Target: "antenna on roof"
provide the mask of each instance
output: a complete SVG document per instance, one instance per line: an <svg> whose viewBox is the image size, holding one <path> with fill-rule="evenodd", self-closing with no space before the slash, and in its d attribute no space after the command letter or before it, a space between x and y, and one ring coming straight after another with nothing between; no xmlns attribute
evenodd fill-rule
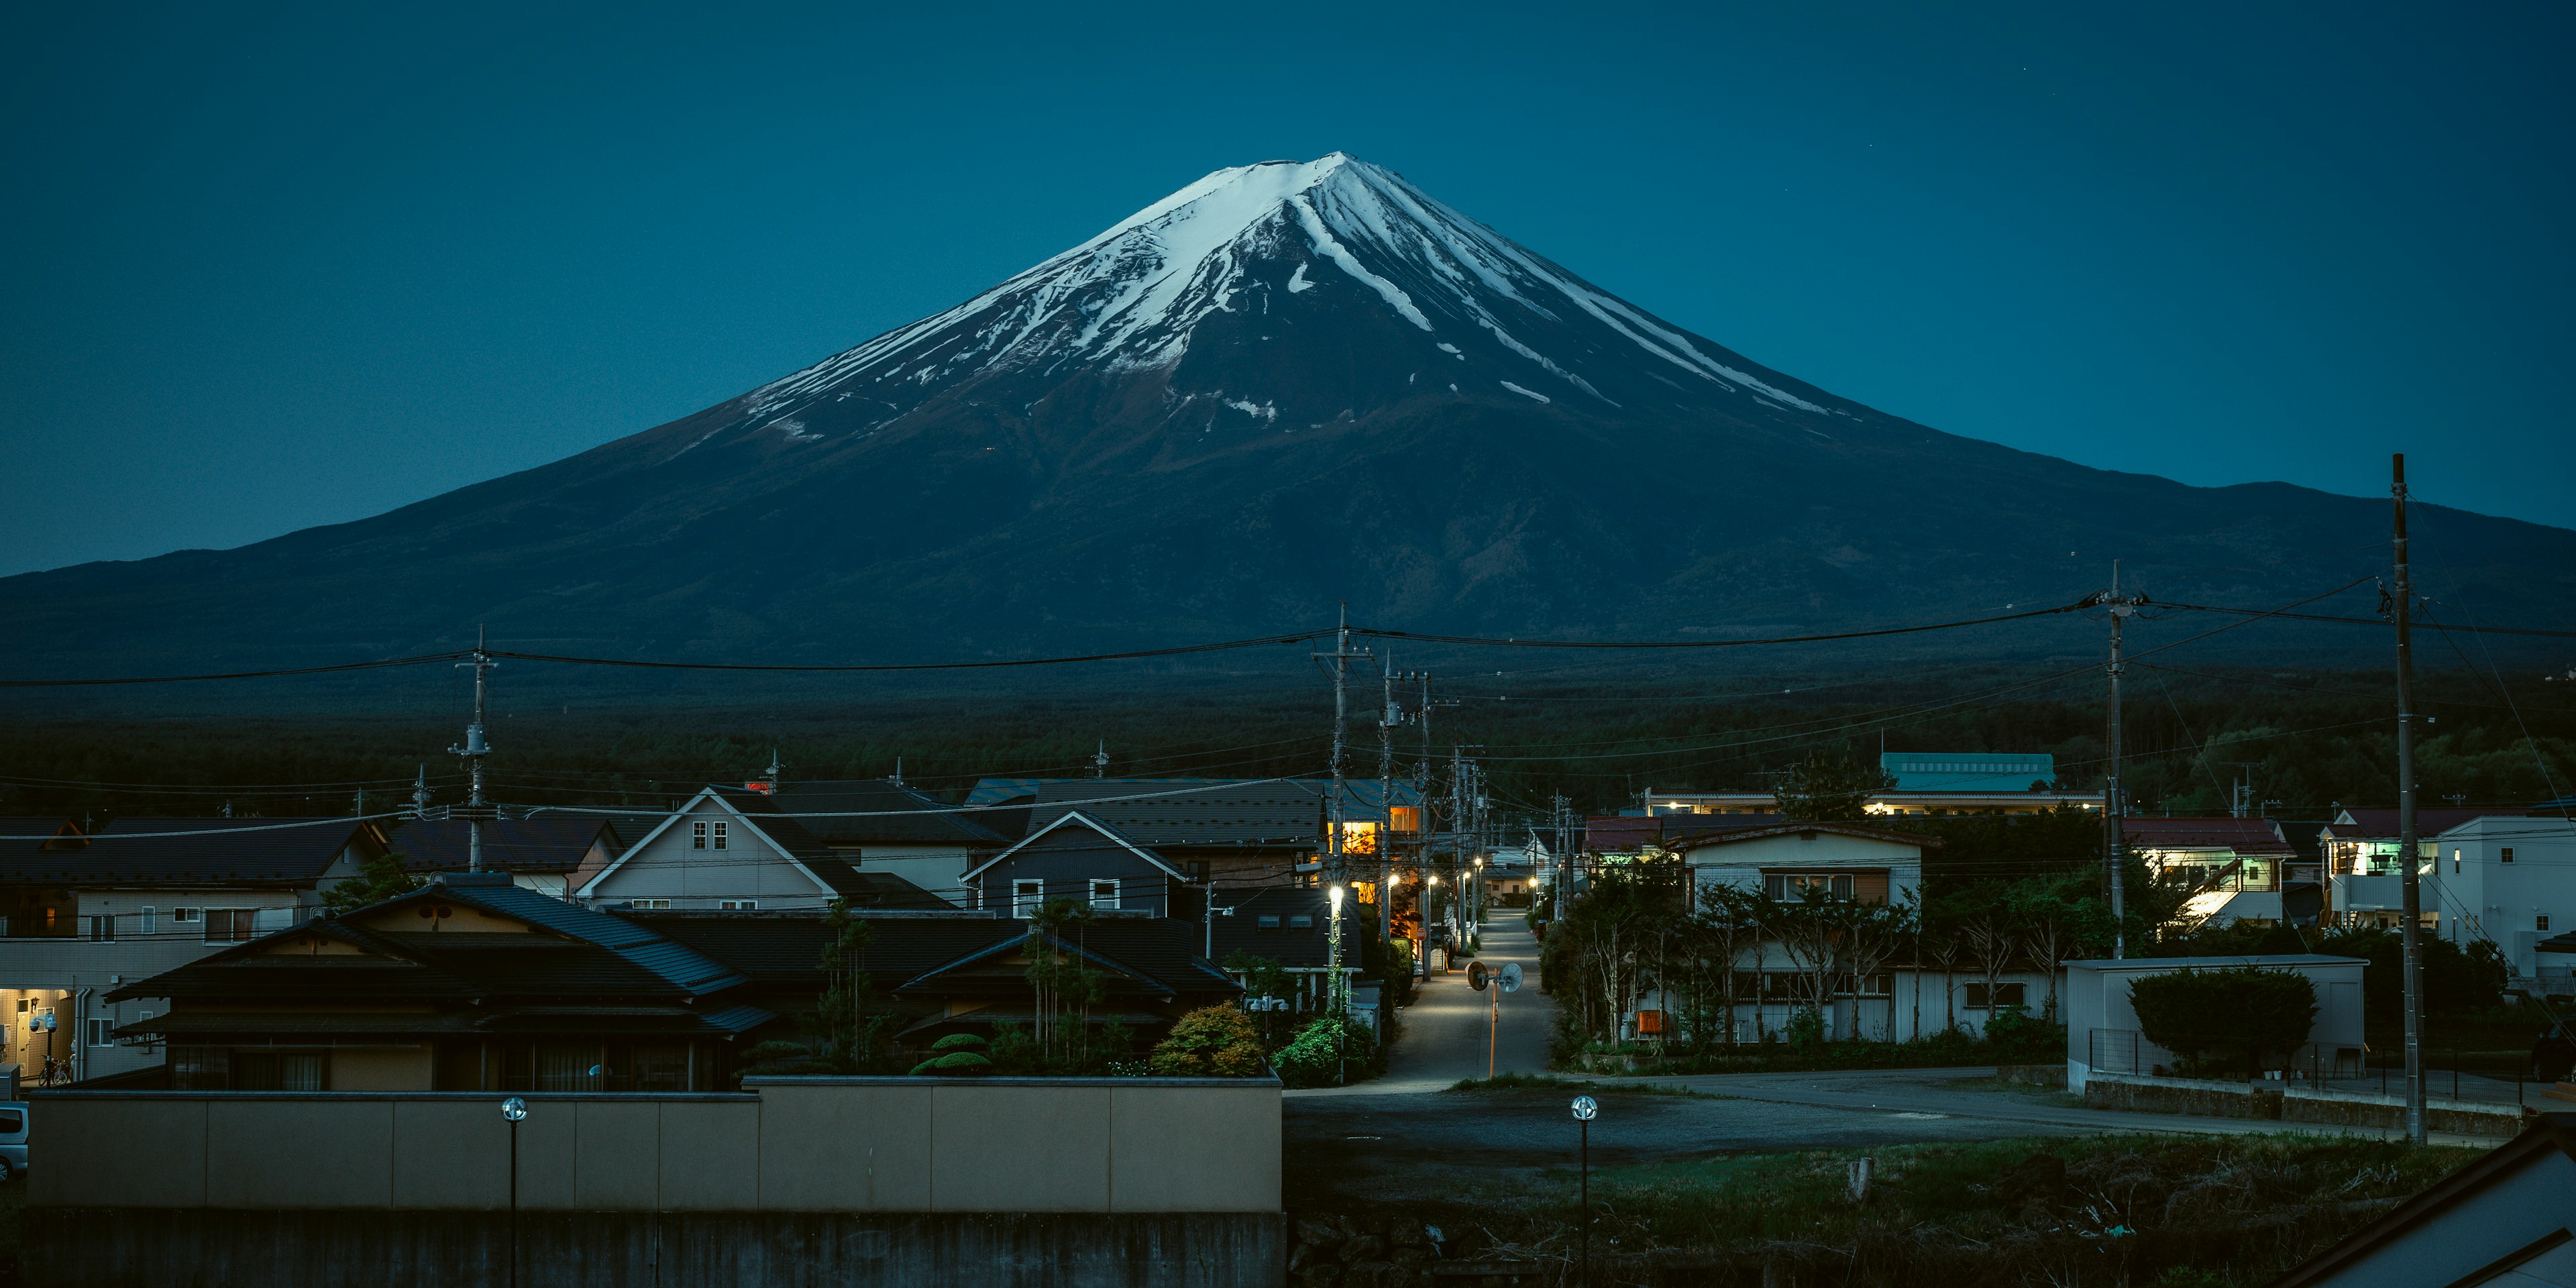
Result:
<svg viewBox="0 0 2576 1288"><path fill-rule="evenodd" d="M764 772L768 782L767 790L774 795L778 788L783 767L780 762L777 748L773 745L773 752L769 763Z"/></svg>
<svg viewBox="0 0 2576 1288"><path fill-rule="evenodd" d="M426 819L429 811L430 792L426 779L426 767L424 762L418 768L410 813L411 818Z"/></svg>
<svg viewBox="0 0 2576 1288"><path fill-rule="evenodd" d="M1093 761L1093 769L1092 776L1096 779L1104 778L1106 769L1110 763L1110 759L1105 749L1105 738L1099 741Z"/></svg>
<svg viewBox="0 0 2576 1288"><path fill-rule="evenodd" d="M902 758L899 754L896 759L894 773L892 779L893 784L899 787L904 785L902 765Z"/></svg>

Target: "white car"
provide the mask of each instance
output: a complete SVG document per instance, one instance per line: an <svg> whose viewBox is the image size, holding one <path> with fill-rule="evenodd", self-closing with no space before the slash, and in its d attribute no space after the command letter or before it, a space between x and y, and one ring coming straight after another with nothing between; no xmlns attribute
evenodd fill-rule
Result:
<svg viewBox="0 0 2576 1288"><path fill-rule="evenodd" d="M28 1166L28 1105L24 1102L0 1102L0 1183L22 1175Z"/></svg>

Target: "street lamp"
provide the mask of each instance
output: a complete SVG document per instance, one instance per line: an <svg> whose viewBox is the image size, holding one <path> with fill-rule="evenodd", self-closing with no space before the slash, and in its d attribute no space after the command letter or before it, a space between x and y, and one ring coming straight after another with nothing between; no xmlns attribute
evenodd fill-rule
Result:
<svg viewBox="0 0 2576 1288"><path fill-rule="evenodd" d="M518 1221L519 1125L528 1115L526 1101L520 1096L510 1096L501 1103L501 1112L509 1126L510 1150L509 1202L510 1206L509 1239L509 1254L510 1264L508 1281L512 1288L517 1288L519 1277Z"/></svg>
<svg viewBox="0 0 2576 1288"><path fill-rule="evenodd" d="M1347 1083L1347 996L1341 962L1341 935L1342 913L1345 891L1343 885L1335 884L1329 888L1330 913L1328 939L1328 956L1337 1030L1339 1069L1337 1086Z"/></svg>

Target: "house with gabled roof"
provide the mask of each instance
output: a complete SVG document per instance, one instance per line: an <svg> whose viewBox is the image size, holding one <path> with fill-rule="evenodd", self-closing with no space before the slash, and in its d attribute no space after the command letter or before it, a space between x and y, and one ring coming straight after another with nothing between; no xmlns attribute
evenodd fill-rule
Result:
<svg viewBox="0 0 2576 1288"><path fill-rule="evenodd" d="M126 817L104 823L55 817L0 820L0 1063L16 1064L32 1079L51 1061L77 1080L115 1074L159 1064L159 1048L116 1039L117 1028L167 1007L148 995L109 1000L108 991L304 920L317 912L327 891L385 850L384 836L369 820L339 818Z"/></svg>
<svg viewBox="0 0 2576 1288"><path fill-rule="evenodd" d="M1096 913L1159 918L1199 914L1198 890L1164 857L1082 810L1071 810L1035 827L1026 837L963 875L980 908L999 911L1012 918L1027 919L1049 900L1070 899L1084 902ZM1177 902L1190 905L1176 911Z"/></svg>
<svg viewBox="0 0 2576 1288"><path fill-rule="evenodd" d="M747 1001L748 976L643 925L521 888L505 873L442 873L420 890L339 915L319 917L112 991L108 999L167 998L169 1010L119 1027L120 1039L167 1044L167 1085L180 1090L704 1091L723 1085L747 1036L779 1020L777 1013Z"/></svg>
<svg viewBox="0 0 2576 1288"><path fill-rule="evenodd" d="M823 842L764 791L710 785L696 794L610 863L585 878L572 892L577 901L595 907L731 910L819 909L839 898L859 907L953 907L895 875L862 871L849 857Z"/></svg>
<svg viewBox="0 0 2576 1288"><path fill-rule="evenodd" d="M571 876L579 871L604 867L626 849L608 819L594 815L555 814L541 817L491 819L482 821L483 870L510 873L518 885L560 897L569 897ZM404 870L417 874L468 871L471 860L471 824L463 819L402 819L387 827L387 845L402 855Z"/></svg>
<svg viewBox="0 0 2576 1288"><path fill-rule="evenodd" d="M2289 882L2288 876L2296 851L2273 819L2225 816L2133 816L2122 819L2127 845L2155 875L2177 881L2189 892L2181 914L2195 924L2223 926L2241 921L2268 924L2315 919L2318 901L2314 884Z"/></svg>

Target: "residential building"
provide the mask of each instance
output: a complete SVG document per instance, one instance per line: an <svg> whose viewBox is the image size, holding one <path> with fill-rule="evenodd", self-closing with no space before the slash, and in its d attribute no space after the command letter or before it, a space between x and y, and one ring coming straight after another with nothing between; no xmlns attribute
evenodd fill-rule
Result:
<svg viewBox="0 0 2576 1288"><path fill-rule="evenodd" d="M2452 1288L2535 1288L2576 1283L2576 1236L2571 1236L2568 1195L2576 1190L2576 1113L2549 1112L2536 1115L2518 1137L2484 1153L2273 1281L2275 1288L2412 1288L2444 1284Z"/></svg>
<svg viewBox="0 0 2576 1288"><path fill-rule="evenodd" d="M1029 1028L1037 1002L1027 976L1031 936L1103 975L1104 996L1082 1020L1090 1024L1122 1023L1132 1031L1140 1051L1166 1034L1171 1024L1192 1009L1225 1003L1240 994L1233 982L1200 954L1203 927L1193 922L1127 917L1092 919L1046 933L1024 923L974 911L862 911L868 932L852 963L872 981L881 1012L903 1017L896 1041L916 1055L948 1033L969 1032L990 1038L1003 1021ZM820 965L830 927L813 913L622 911L615 914L729 965L750 979L749 1000L781 1012L810 1012L825 984Z"/></svg>
<svg viewBox="0 0 2576 1288"><path fill-rule="evenodd" d="M602 869L624 850L618 832L604 817L556 813L538 817L493 819L482 822L483 870L509 873L518 885L559 898L570 898L570 882L577 871ZM469 871L473 825L458 819L400 819L387 828L387 845L402 855L405 869L416 874Z"/></svg>
<svg viewBox="0 0 2576 1288"><path fill-rule="evenodd" d="M2397 927L2402 919L2402 876L2399 864L2398 810L2392 809L2339 809L2319 837L2326 873L2324 921L2342 928ZM2523 817L2527 812L2523 807L2454 807L2417 810L2418 877L2436 876L2441 834L2485 817ZM2418 904L2424 927L2438 929L2444 920L2444 903L2426 894Z"/></svg>
<svg viewBox="0 0 2576 1288"><path fill-rule="evenodd" d="M123 1073L160 1063L158 1047L120 1043L113 1035L120 1026L166 1011L170 1003L153 996L110 996L122 987L317 914L325 892L385 851L384 837L372 824L353 818L133 818L96 826L60 818L0 819L0 1017L8 1022L0 1062L17 1064L33 1079L53 1060L77 1080Z"/></svg>
<svg viewBox="0 0 2576 1288"><path fill-rule="evenodd" d="M2182 882L2190 891L2181 915L2196 924L2222 926L2242 921L2268 925L2315 919L2317 891L2312 883L2291 884L2287 876L2296 852L2275 822L2262 818L2137 816L2122 820L2127 843L2154 875ZM2304 916L2284 913L2291 904Z"/></svg>
<svg viewBox="0 0 2576 1288"><path fill-rule="evenodd" d="M2044 753L1882 753L1879 766L1895 785L1870 795L1865 807L1872 814L1933 816L1984 813L2031 813L2060 808L2101 809L2102 793L2064 790L2059 784L2051 755ZM1770 792L1658 791L1650 788L1643 795L1649 814L1763 814L1777 811L1776 797Z"/></svg>
<svg viewBox="0 0 2576 1288"><path fill-rule="evenodd" d="M181 1090L705 1091L724 1086L748 1035L779 1020L777 1013L747 1002L747 976L642 925L522 888L507 873L438 873L425 888L348 913L320 917L109 992L111 1003L167 998L166 1010L119 1026L123 1039L168 1045L168 1086Z"/></svg>
<svg viewBox="0 0 2576 1288"><path fill-rule="evenodd" d="M970 794L966 803L983 824L1015 839L1076 808L1162 856L1193 881L1224 887L1301 884L1315 880L1328 849L1330 782L1320 780L1102 779L984 779ZM1411 782L1397 782L1384 794L1375 779L1346 779L1342 804L1344 851L1356 876L1365 882L1374 868L1381 825L1386 826L1392 854L1421 843L1426 825L1420 792Z"/></svg>
<svg viewBox="0 0 2576 1288"><path fill-rule="evenodd" d="M2549 974L2564 974L2572 963L2556 953L2541 955L2540 943L2576 929L2576 822L2563 817L2488 815L2457 824L2434 838L2435 856L2418 892L2422 907L2437 912L2436 933L2463 948L2481 939L2495 942L2517 980L2527 984ZM2569 981L2555 981L2563 993Z"/></svg>
<svg viewBox="0 0 2576 1288"><path fill-rule="evenodd" d="M1330 981L1334 970L1329 941L1331 910L1327 891L1316 887L1270 887L1223 894L1206 928L1207 957L1239 983L1249 983L1250 971L1233 964L1253 957L1276 965L1287 975L1290 1010L1297 1014L1311 1013L1326 1005L1331 995ZM1360 974L1358 933L1348 930L1344 941L1341 974L1355 986Z"/></svg>
<svg viewBox="0 0 2576 1288"><path fill-rule="evenodd" d="M1086 904L1096 914L1170 918L1179 910L1197 920L1200 891L1162 856L1077 809L1033 827L1028 836L963 875L963 880L973 893L975 905L1018 920L1032 917L1050 900L1072 899Z"/></svg>
<svg viewBox="0 0 2576 1288"><path fill-rule="evenodd" d="M582 880L573 890L574 899L589 906L732 911L819 909L838 899L866 907L954 907L897 876L860 870L849 855L824 843L764 791L712 785L696 794L615 859Z"/></svg>
<svg viewBox="0 0 2576 1288"><path fill-rule="evenodd" d="M826 848L860 873L892 875L961 908L971 903L971 892L961 875L1007 846L1010 840L983 823L976 812L967 812L894 780L788 781L775 784L769 791L779 813L792 818Z"/></svg>
<svg viewBox="0 0 2576 1288"><path fill-rule="evenodd" d="M1689 869L1694 892L1720 883L1764 891L1775 899L1795 900L1811 889L1829 897L1875 903L1902 903L1920 898L1924 850L1939 845L1938 839L1861 824L1827 822L1785 823L1695 836L1676 843L1683 864Z"/></svg>

